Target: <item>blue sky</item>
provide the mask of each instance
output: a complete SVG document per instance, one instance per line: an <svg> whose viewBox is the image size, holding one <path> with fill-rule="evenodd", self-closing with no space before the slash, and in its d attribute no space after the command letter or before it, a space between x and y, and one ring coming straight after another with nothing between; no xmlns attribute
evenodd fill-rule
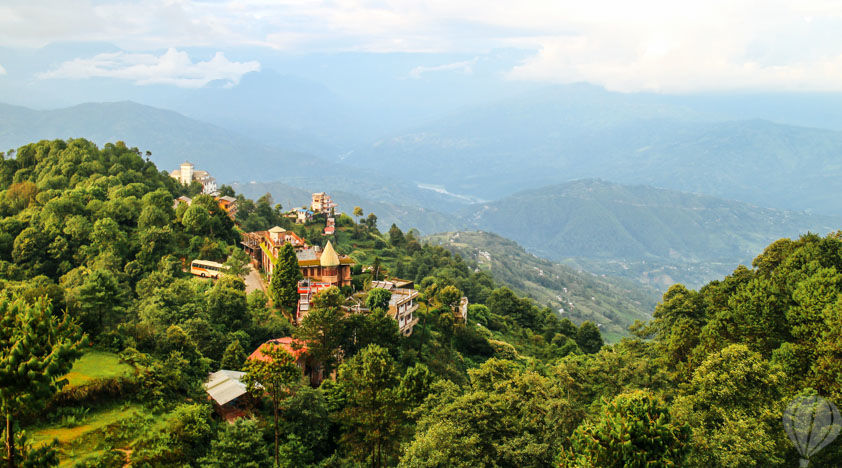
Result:
<svg viewBox="0 0 842 468"><path fill-rule="evenodd" d="M403 53L424 55L425 59L407 70L406 77L413 80L436 74L471 75L481 62L498 50L522 50L522 55L499 72L508 81L551 83L589 82L617 91L687 92L733 90L794 91L842 91L842 1L651 1L580 1L536 0L527 1L305 0L125 1L61 0L4 0L0 6L0 47L23 54L48 45L92 42L115 44L117 50L64 57L55 62L39 63L26 77L32 80L82 80L90 78L111 78L140 86L161 85L195 89L216 81L235 86L244 74L266 67L266 56L348 53ZM0 55L0 81L19 72L21 62L10 63ZM441 56L440 62L430 63L430 57Z"/></svg>

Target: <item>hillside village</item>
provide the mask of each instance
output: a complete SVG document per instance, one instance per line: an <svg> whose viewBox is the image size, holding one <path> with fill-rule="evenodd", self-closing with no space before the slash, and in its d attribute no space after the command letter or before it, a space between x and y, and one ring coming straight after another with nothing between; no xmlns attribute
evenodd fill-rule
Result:
<svg viewBox="0 0 842 468"><path fill-rule="evenodd" d="M333 204L328 193L315 193L308 207L281 207L268 194L252 201L223 184L210 191L191 175L189 185L141 157L141 151L120 142L99 147L84 139L44 141L20 147L12 158L0 157L0 350L1 408L6 418L4 461L23 466L404 466L611 467L601 461L623 459L629 440L642 456L668 466L793 466L800 458L780 427L782 414L791 399L819 395L840 399L839 305L842 240L838 234L778 240L751 263L696 291L674 284L649 316L634 322L616 342L605 345L601 329L588 319L576 324L567 318L592 306L615 324L634 306L634 292L598 277L540 262L508 240L483 234L442 234L439 245L393 226L380 231L375 214ZM541 305L508 287L519 283L551 299L575 297L576 308L561 316L551 301ZM837 441L809 462L831 467L842 455Z"/></svg>
<svg viewBox="0 0 842 468"><path fill-rule="evenodd" d="M353 282L354 270L358 278L363 270L350 256L337 254L331 239L336 233L336 218L343 215L328 193L313 193L310 206L297 208L282 214L283 217L303 227L318 223L323 229L324 245L310 245L295 232L276 225L266 230L248 232L242 231L241 247L250 259L250 266L257 274L261 288L271 298L277 296L272 290L272 280L286 245L293 249L300 277L295 284L297 300L288 317L293 324L301 324L310 310L316 295L332 287L338 288L346 298L341 308L345 314L367 314L371 312L367 298L374 289L388 293L386 315L397 322L399 334L410 337L420 318L413 314L419 309L419 293L415 288L414 282L385 275L376 275L365 283ZM221 369L210 375L204 387L217 406L219 412L229 418L244 415L243 411L238 410L239 398L247 395L246 386L241 380L244 373L234 370ZM271 338L253 351L248 360L270 360L262 351L267 347L279 345L296 357L296 363L310 384L317 387L325 377L321 363L308 354L306 343L290 336ZM214 178L205 171L197 171L192 163L186 162L170 175L186 187L194 183L202 184L202 194L213 196L219 207L240 227L236 222L237 200L231 196L221 196ZM452 308L455 321L468 322L469 299L462 295ZM174 199L174 208L183 203L190 207L192 200L184 195Z"/></svg>
<svg viewBox="0 0 842 468"><path fill-rule="evenodd" d="M0 254L0 468L842 468L842 19L842 1L766 2L571 2L158 0L2 1L0 9Z"/></svg>

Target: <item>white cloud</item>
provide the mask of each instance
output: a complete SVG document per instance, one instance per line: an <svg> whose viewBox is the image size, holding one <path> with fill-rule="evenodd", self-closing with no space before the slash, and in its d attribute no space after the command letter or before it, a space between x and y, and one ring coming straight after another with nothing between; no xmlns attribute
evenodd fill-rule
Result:
<svg viewBox="0 0 842 468"><path fill-rule="evenodd" d="M66 78L75 79L102 77L130 80L139 85L166 84L189 88L197 88L202 87L213 81L223 81L229 86L237 84L243 75L260 69L260 65L257 61L243 62L231 62L221 52L217 52L210 60L193 62L187 53L171 48L161 55L120 52L99 54L91 58L79 58L60 64L56 69L36 75L40 79Z"/></svg>
<svg viewBox="0 0 842 468"><path fill-rule="evenodd" d="M740 0L709 0L699 3L671 0L609 1L533 0L515 3L510 0L487 0L480 5L468 0L179 0L4 0L0 6L0 44L10 47L38 47L56 41L108 41L127 51L199 46L221 49L245 46L265 47L296 53L352 51L381 52L456 52L480 55L497 48L514 47L535 51L535 55L510 72L511 79L559 82L588 81L621 91L648 90L670 91L747 88L830 90L842 91L839 69L842 64L842 11L838 0ZM418 69L419 75L432 70Z"/></svg>
<svg viewBox="0 0 842 468"><path fill-rule="evenodd" d="M453 71L465 74L469 74L473 73L473 66L478 62L478 57L471 60L456 62L435 66L418 66L412 69L408 75L412 78L419 79L424 74L434 72L446 72Z"/></svg>
<svg viewBox="0 0 842 468"><path fill-rule="evenodd" d="M7 73L5 69L1 64L0 67L0 76L8 74Z"/></svg>
<svg viewBox="0 0 842 468"><path fill-rule="evenodd" d="M771 3L717 2L695 3L691 10L680 1L662 5L650 16L631 10L619 12L628 20L607 22L585 14L571 15L579 24L576 34L542 36L518 41L540 46L539 52L511 71L509 78L516 79L561 82L589 81L619 91L651 91L678 92L725 89L842 91L842 9L831 10L823 1L789 5ZM820 12L821 24L816 24L812 14Z"/></svg>

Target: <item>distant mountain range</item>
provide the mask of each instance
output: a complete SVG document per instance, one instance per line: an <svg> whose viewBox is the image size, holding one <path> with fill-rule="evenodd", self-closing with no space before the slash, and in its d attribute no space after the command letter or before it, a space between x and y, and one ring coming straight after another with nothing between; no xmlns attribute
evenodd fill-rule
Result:
<svg viewBox="0 0 842 468"><path fill-rule="evenodd" d="M527 252L515 242L492 233L472 231L462 231L437 234L425 237L424 241L436 245L440 245L459 255L482 270L489 271L496 280L534 299L538 304L549 306L558 311L562 317L566 317L578 324L589 319L599 325L603 336L614 342L628 333L627 328L636 320L649 320L658 298L657 290L642 287L636 283L592 274L541 258Z"/></svg>
<svg viewBox="0 0 842 468"><path fill-rule="evenodd" d="M574 263L592 271L624 276L663 287L678 281L696 285L728 273L740 263L747 263L772 241L782 237L791 237L810 231L824 234L842 228L842 218L763 208L740 202L643 186L629 186L597 180L582 180L515 193L497 201L471 206L462 213L463 227L491 231L518 242L534 253L553 260Z"/></svg>
<svg viewBox="0 0 842 468"><path fill-rule="evenodd" d="M643 184L722 197L783 209L808 210L829 215L842 213L842 132L778 124L763 120L711 121L711 112L701 112L678 101L644 95L611 93L588 85L555 88L464 110L410 130L388 136L354 151L345 161L361 167L380 168L384 173L397 176L398 168L410 161L415 167L412 181L441 184L452 192L493 200L520 190L582 178L601 178L624 183Z"/></svg>
<svg viewBox="0 0 842 468"><path fill-rule="evenodd" d="M611 174L614 181L628 180L695 191L726 194L764 206L810 205L818 213L834 213L842 198L836 195L842 173L842 133L759 122L704 123L699 112L635 95L618 95L586 87L560 87L542 99L511 99L431 124L429 131L381 141L369 152L352 152L341 161L261 144L239 133L168 111L129 102L87 104L45 112L0 104L0 148L6 149L42 139L84 137L101 144L119 140L152 152L152 161L168 171L186 159L254 199L268 192L286 207L305 205L313 191L330 191L345 211L357 206L378 215L381 230L395 223L404 230L415 227L425 233L474 229L494 232L514 240L538 255L596 272L622 276L664 288L676 280L697 286L751 260L768 242L812 230L822 233L839 229L839 218L763 208L745 203L642 186L626 186L591 179L558 183L580 174ZM478 198L492 201L471 204Z"/></svg>
<svg viewBox="0 0 842 468"><path fill-rule="evenodd" d="M143 151L152 151L151 159L162 169L172 170L185 160L193 162L197 169L207 170L221 183L240 182L238 188L249 182L283 181L280 192L287 191L290 186L311 191L348 191L372 200L398 206L435 206L450 210L456 209L466 203L457 197L422 189L411 183L381 175L374 169L360 170L310 154L287 150L259 143L238 133L173 112L131 102L91 103L62 109L42 111L0 104L0 148L4 150L44 139L86 138L100 145L120 140ZM269 191L280 200L279 191L268 189L257 196Z"/></svg>
<svg viewBox="0 0 842 468"><path fill-rule="evenodd" d="M40 111L0 104L0 148L7 149L46 139L85 138L99 144L121 140L144 151L151 151L153 160L160 169L173 170L183 161L190 160L200 169L207 170L223 182L268 177L277 177L286 172L305 173L326 167L329 172L333 165L312 156L259 144L234 132L169 111L130 102L84 104L58 110Z"/></svg>

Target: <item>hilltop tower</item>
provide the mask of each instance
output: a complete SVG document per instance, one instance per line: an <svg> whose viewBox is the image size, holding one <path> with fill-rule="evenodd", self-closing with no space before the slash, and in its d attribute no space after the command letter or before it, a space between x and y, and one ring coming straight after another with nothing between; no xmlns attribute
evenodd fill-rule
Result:
<svg viewBox="0 0 842 468"><path fill-rule="evenodd" d="M193 179L194 166L192 163L185 161L180 166L180 175L179 179L181 183L186 185L190 185Z"/></svg>

